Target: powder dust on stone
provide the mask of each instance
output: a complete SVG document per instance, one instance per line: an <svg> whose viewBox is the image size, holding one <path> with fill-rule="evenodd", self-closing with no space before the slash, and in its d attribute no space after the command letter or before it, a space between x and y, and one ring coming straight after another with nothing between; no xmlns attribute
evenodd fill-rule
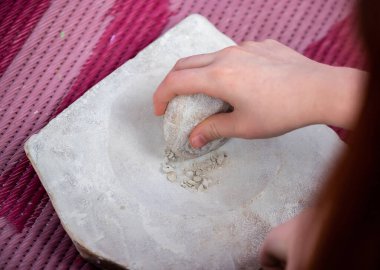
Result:
<svg viewBox="0 0 380 270"><path fill-rule="evenodd" d="M225 152L214 151L208 154L202 159L197 159L193 161L185 160L176 157L176 155L169 149L165 149L165 156L162 164L161 171L166 175L166 179L171 182L179 184L183 188L195 191L203 191L207 190L211 186L216 184L220 182L219 181L209 176L210 172L218 168L222 167L225 163L227 156Z"/></svg>

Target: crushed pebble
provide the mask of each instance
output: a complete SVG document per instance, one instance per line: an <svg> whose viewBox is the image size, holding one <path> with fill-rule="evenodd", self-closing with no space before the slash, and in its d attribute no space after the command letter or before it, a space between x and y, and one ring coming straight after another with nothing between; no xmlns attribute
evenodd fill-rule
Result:
<svg viewBox="0 0 380 270"><path fill-rule="evenodd" d="M209 172L217 168L220 168L225 162L227 155L225 152L217 152L215 151L209 154L209 157L203 160L199 161L195 161L192 163L181 172L176 168L175 163L177 162L181 162L170 149L166 149L161 169L166 175L167 180L174 183L175 182L179 183L180 186L186 189L191 189L197 191L205 191L211 186L220 182L219 181L215 181L208 176L207 175ZM179 182L178 179L182 179Z"/></svg>

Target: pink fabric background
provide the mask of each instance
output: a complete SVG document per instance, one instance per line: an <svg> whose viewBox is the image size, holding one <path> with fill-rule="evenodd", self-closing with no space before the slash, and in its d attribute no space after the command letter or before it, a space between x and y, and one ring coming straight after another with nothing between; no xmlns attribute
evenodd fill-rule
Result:
<svg viewBox="0 0 380 270"><path fill-rule="evenodd" d="M352 0L184 0L116 0L110 1L28 0L2 0L0 4L0 269L88 269L93 267L79 256L71 241L63 229L46 193L23 151L23 144L28 137L39 130L51 119L97 82L103 78L183 18L192 13L199 13L205 16L221 30L236 41L274 38L318 61L334 65L364 68L363 55L358 38L355 34Z"/></svg>

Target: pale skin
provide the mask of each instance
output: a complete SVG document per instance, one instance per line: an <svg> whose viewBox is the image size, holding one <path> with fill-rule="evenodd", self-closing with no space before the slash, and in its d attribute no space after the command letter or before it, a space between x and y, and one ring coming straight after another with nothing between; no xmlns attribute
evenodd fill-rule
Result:
<svg viewBox="0 0 380 270"><path fill-rule="evenodd" d="M179 60L160 85L154 94L153 99L155 114L159 116L164 114L168 103L174 96L201 93L221 99L233 106L232 112L218 114L211 116L195 127L189 138L191 146L198 148L215 139L223 137L234 137L250 139L277 136L298 128L313 124L326 124L349 129L354 128L359 115L364 97L363 88L367 76L365 72L349 68L328 66L309 59L280 43L273 40L268 40L261 42L247 42L212 53L188 57ZM262 247L260 259L264 269L302 269L303 258L307 257L308 250L305 246L305 237L300 236L306 223L311 220L312 214L302 213L291 220L273 229L268 235ZM302 248L298 245L300 237L302 238Z"/></svg>

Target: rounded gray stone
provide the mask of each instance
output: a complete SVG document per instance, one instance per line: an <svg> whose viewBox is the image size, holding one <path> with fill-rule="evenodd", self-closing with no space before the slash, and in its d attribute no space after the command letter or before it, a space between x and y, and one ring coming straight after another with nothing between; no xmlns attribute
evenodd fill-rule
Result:
<svg viewBox="0 0 380 270"><path fill-rule="evenodd" d="M211 142L199 149L194 148L190 145L189 136L194 127L211 115L222 112L226 112L229 108L229 105L223 101L204 94L196 94L190 95L177 96L170 101L167 107L164 117L163 130L164 128L164 136L167 146L174 152L177 157L185 158L185 159L198 157L216 149L226 142L225 138L218 139Z"/></svg>

